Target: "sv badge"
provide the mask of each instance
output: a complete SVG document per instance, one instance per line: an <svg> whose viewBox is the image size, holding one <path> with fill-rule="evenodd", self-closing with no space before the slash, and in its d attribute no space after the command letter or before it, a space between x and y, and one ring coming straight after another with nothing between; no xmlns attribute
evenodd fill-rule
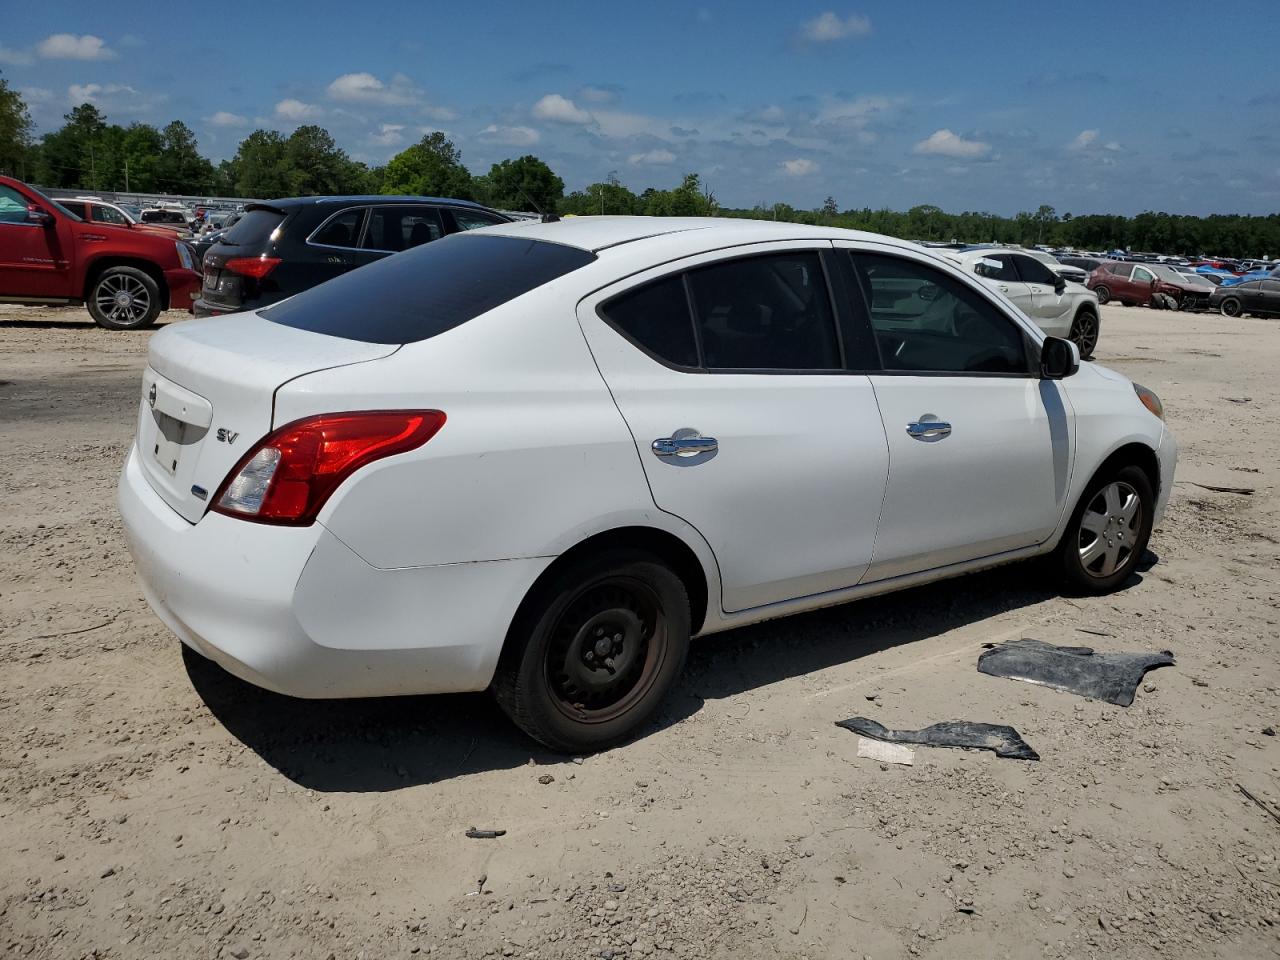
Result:
<svg viewBox="0 0 1280 960"><path fill-rule="evenodd" d="M218 428L216 432L216 439L221 442L233 444L238 437L240 433L223 428Z"/></svg>

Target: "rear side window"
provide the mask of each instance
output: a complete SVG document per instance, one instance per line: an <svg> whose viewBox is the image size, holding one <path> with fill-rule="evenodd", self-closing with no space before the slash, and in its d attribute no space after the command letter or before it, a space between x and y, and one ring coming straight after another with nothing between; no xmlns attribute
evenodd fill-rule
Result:
<svg viewBox="0 0 1280 960"><path fill-rule="evenodd" d="M485 213L453 207L450 212L459 230L471 230L500 223L505 221Z"/></svg>
<svg viewBox="0 0 1280 960"><path fill-rule="evenodd" d="M644 286L613 299L601 310L608 321L643 350L665 363L691 368L699 366L696 342L682 275L676 275Z"/></svg>
<svg viewBox="0 0 1280 960"><path fill-rule="evenodd" d="M1012 257L1022 278L1025 282L1052 285L1056 285L1057 277L1044 263L1031 257L1022 255Z"/></svg>
<svg viewBox="0 0 1280 960"><path fill-rule="evenodd" d="M350 248L357 247L360 235L360 230L365 211L360 207L333 216L311 236L310 242L314 244L337 247Z"/></svg>
<svg viewBox="0 0 1280 960"><path fill-rule="evenodd" d="M689 285L703 351L704 365L711 370L834 370L842 367L833 313L819 254L807 252L747 257L696 269L689 273Z"/></svg>
<svg viewBox="0 0 1280 960"><path fill-rule="evenodd" d="M283 211L271 208L254 208L247 211L223 237L221 242L228 245L262 249L266 247L273 232L285 219L286 215Z"/></svg>
<svg viewBox="0 0 1280 960"><path fill-rule="evenodd" d="M400 206L396 207L374 207L370 213L370 219L362 246L367 249L378 251L399 252L440 238L443 232L438 212L433 208L422 206Z"/></svg>
<svg viewBox="0 0 1280 960"><path fill-rule="evenodd" d="M368 343L399 344L422 341L444 332L596 260L595 254L575 247L543 241L461 233L380 260L305 291L260 312L265 319L290 327Z"/></svg>

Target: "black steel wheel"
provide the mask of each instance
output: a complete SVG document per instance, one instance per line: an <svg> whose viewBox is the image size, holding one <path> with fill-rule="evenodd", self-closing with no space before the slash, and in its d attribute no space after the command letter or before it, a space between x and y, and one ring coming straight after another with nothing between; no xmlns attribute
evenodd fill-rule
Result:
<svg viewBox="0 0 1280 960"><path fill-rule="evenodd" d="M638 551L618 550L568 565L529 598L512 628L492 688L501 707L530 736L553 749L570 752L598 750L629 737L651 715L682 669L689 645L690 615L688 596L682 581L656 558Z"/></svg>
<svg viewBox="0 0 1280 960"><path fill-rule="evenodd" d="M1098 316L1091 309L1082 309L1077 315L1073 323L1069 338L1077 345L1081 360L1091 359L1098 341L1100 328Z"/></svg>

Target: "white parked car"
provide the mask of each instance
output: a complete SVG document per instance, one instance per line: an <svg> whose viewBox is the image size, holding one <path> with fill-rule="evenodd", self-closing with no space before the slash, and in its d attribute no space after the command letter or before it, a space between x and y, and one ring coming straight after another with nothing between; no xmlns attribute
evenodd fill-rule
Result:
<svg viewBox="0 0 1280 960"><path fill-rule="evenodd" d="M1053 273L1034 255L1039 252L1013 248L992 248L982 247L953 252L948 255L966 270L974 273L997 289L1037 324L1046 334L1071 340L1076 344L1083 359L1092 358L1100 333L1098 297L1087 288Z"/></svg>
<svg viewBox="0 0 1280 960"><path fill-rule="evenodd" d="M1131 577L1171 491L1177 449L1155 395L1111 370L1079 363L1075 345L1044 333L970 271L901 240L835 229L744 220L580 218L506 224L450 236L359 269L258 312L170 325L151 339L136 436L120 481L119 506L145 594L159 617L189 646L249 682L294 696L321 698L489 690L531 736L558 750L596 749L634 733L677 679L691 637L1050 553L1073 590L1103 593Z"/></svg>

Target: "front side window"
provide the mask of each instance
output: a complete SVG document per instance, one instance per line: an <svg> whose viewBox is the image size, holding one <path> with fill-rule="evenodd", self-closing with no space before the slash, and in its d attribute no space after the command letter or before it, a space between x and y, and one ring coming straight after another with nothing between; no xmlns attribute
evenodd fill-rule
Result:
<svg viewBox="0 0 1280 960"><path fill-rule="evenodd" d="M1051 286L1056 285L1057 277L1045 264L1031 257L1023 255L1018 255L1012 258L1016 264L1022 280L1031 283L1047 284Z"/></svg>
<svg viewBox="0 0 1280 960"><path fill-rule="evenodd" d="M1154 280L1154 275L1148 270L1142 267L1135 267L1133 273L1132 279L1136 282L1150 282Z"/></svg>
<svg viewBox="0 0 1280 960"><path fill-rule="evenodd" d="M470 230L505 222L487 214L476 211L454 208L450 211L459 230Z"/></svg>
<svg viewBox="0 0 1280 960"><path fill-rule="evenodd" d="M365 212L363 208L357 208L337 214L324 223L310 238L311 243L321 245L346 248L357 248L360 237L360 230Z"/></svg>
<svg viewBox="0 0 1280 960"><path fill-rule="evenodd" d="M422 206L400 206L396 207L375 207L370 212L370 217L362 246L367 249L379 251L396 252L412 248L439 238L443 233L438 212L433 208Z"/></svg>
<svg viewBox="0 0 1280 960"><path fill-rule="evenodd" d="M741 258L694 269L688 273L689 289L705 367L712 370L834 370L842 368L839 343L823 267L818 253L808 251Z"/></svg>
<svg viewBox="0 0 1280 960"><path fill-rule="evenodd" d="M93 220L99 222L117 225L125 226L129 223L121 212L111 207L95 204L93 207Z"/></svg>
<svg viewBox="0 0 1280 960"><path fill-rule="evenodd" d="M0 185L0 223L27 223L27 199L13 189L5 185Z"/></svg>
<svg viewBox="0 0 1280 960"><path fill-rule="evenodd" d="M861 253L853 255L854 266L870 308L870 321L878 343L883 368L888 371L1029 375L1025 338L1020 328L977 292L930 266L901 258Z"/></svg>

